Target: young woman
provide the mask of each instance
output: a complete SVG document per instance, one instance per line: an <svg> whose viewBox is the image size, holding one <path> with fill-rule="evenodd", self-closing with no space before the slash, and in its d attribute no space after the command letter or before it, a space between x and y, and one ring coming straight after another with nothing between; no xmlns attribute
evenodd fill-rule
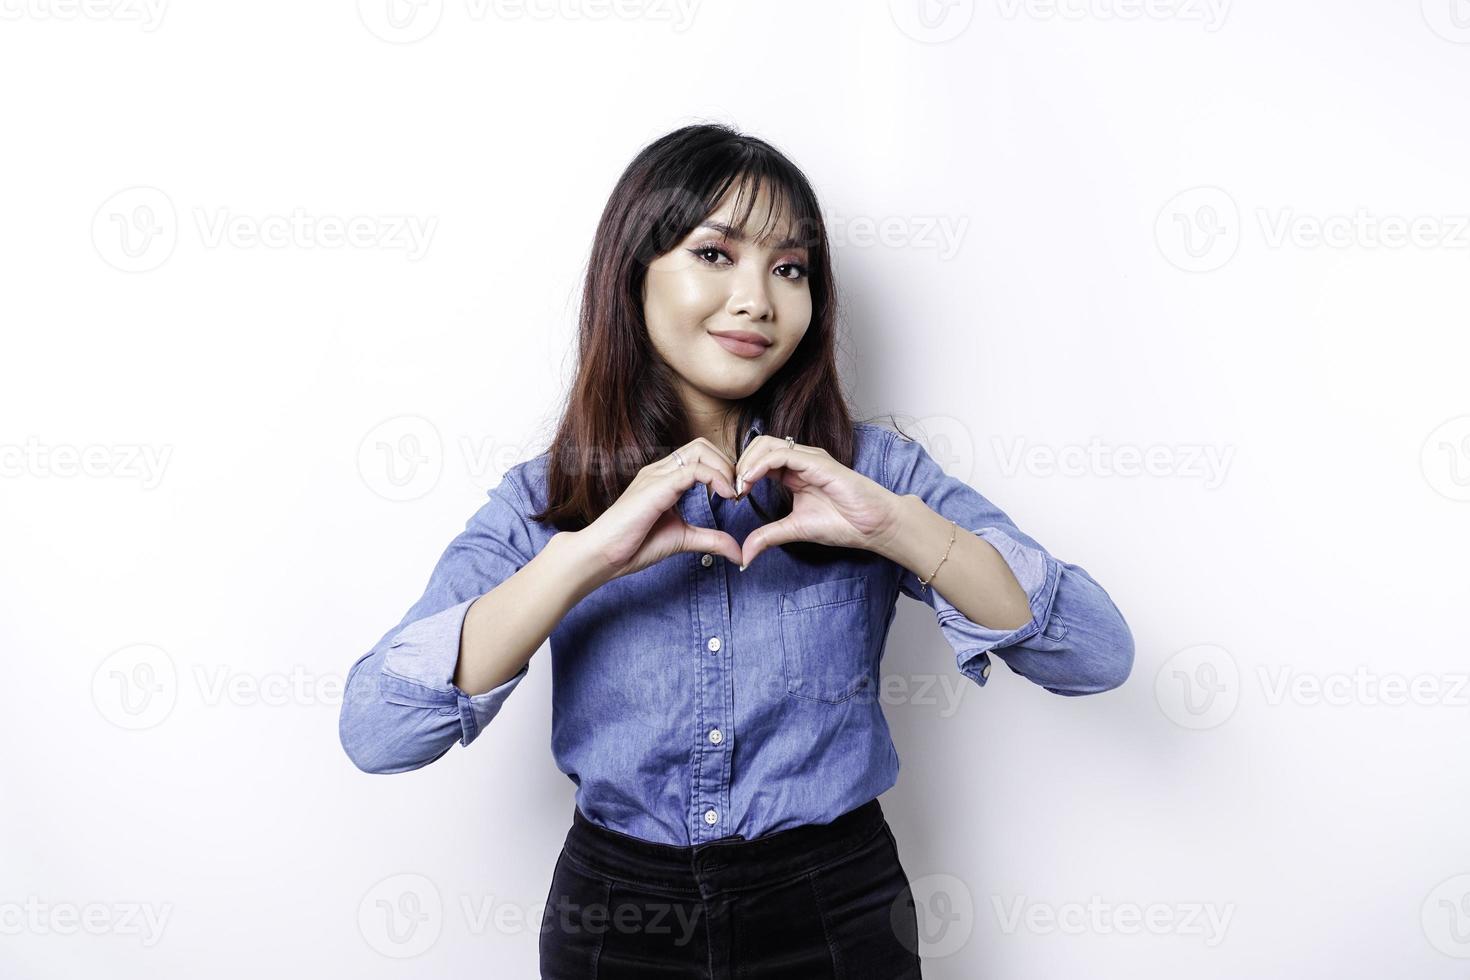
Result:
<svg viewBox="0 0 1470 980"><path fill-rule="evenodd" d="M993 652L1026 678L1064 696L1108 691L1129 676L1134 651L1129 627L1102 587L1079 566L1057 560L974 488L946 474L917 441L849 416L834 362L836 296L825 228L812 186L792 163L766 143L718 125L691 125L660 138L635 157L615 187L597 229L581 310L577 375L551 448L511 468L443 554L421 599L350 671L339 730L346 753L363 771L392 774L421 767L477 737L528 672L529 660L549 637L553 691L552 754L577 788L571 826L552 878L539 942L543 978L919 978L917 914L894 838L875 798L895 784L899 764L877 695L880 663L899 592L930 605L964 675L984 686Z"/></svg>

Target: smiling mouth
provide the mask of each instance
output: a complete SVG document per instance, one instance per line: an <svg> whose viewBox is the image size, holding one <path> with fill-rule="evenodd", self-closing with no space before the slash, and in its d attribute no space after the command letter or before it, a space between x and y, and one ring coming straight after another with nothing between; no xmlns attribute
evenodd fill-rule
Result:
<svg viewBox="0 0 1470 980"><path fill-rule="evenodd" d="M757 358L767 351L771 345L729 336L710 334L713 340L728 351L740 357L750 359Z"/></svg>

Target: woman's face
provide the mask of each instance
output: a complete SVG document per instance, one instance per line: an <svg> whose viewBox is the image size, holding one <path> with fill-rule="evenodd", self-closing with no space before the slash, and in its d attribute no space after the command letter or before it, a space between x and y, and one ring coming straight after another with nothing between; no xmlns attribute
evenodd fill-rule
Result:
<svg viewBox="0 0 1470 980"><path fill-rule="evenodd" d="M650 263L643 287L644 316L654 348L681 378L687 408L694 413L716 412L726 404L752 395L788 360L808 328L813 312L807 275L808 251L786 242L796 235L789 223L767 229L767 238L756 242L748 237L765 225L772 201L764 186L754 203L746 228L732 228L734 187L717 209L673 249Z"/></svg>

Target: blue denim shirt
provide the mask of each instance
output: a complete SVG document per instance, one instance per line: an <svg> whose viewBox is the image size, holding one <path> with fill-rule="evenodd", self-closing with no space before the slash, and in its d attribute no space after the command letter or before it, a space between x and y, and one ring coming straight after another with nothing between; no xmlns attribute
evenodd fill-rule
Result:
<svg viewBox="0 0 1470 980"><path fill-rule="evenodd" d="M858 422L853 468L900 495L911 493L998 549L1029 598L1032 620L1016 630L991 629L968 619L933 588L923 589L914 573L869 551L825 565L804 564L777 548L768 549L742 573L721 556L683 553L601 586L573 607L549 636L552 689L552 752L557 765L576 785L576 804L595 824L648 841L685 846L736 835L751 838L808 823L826 823L895 785L899 764L878 696L879 669L899 593L929 604L962 674L983 687L996 654L1015 672L1059 695L1083 695L1114 689L1130 675L1134 649L1130 628L1106 592L1082 567L1055 558L970 485L945 473L921 445L885 428ZM531 560L557 530L526 518L545 505L546 453L512 467L443 553L420 600L349 670L339 724L343 748L359 769L393 774L426 766L458 743L467 746L489 725L531 666L492 690L470 697L452 684L467 606ZM739 542L762 521L746 501L728 501L695 482L677 504L689 524L724 529ZM773 513L773 480L764 479L748 490ZM759 419L742 438L742 447L763 429Z"/></svg>

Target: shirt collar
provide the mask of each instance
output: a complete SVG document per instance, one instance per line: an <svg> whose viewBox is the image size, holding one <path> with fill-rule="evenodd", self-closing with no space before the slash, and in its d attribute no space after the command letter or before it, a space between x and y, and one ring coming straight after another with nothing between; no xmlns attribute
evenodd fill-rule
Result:
<svg viewBox="0 0 1470 980"><path fill-rule="evenodd" d="M764 434L765 420L761 415L757 415L749 426L740 442L739 448L737 452L737 456L744 451L747 446L752 439L759 435Z"/></svg>

